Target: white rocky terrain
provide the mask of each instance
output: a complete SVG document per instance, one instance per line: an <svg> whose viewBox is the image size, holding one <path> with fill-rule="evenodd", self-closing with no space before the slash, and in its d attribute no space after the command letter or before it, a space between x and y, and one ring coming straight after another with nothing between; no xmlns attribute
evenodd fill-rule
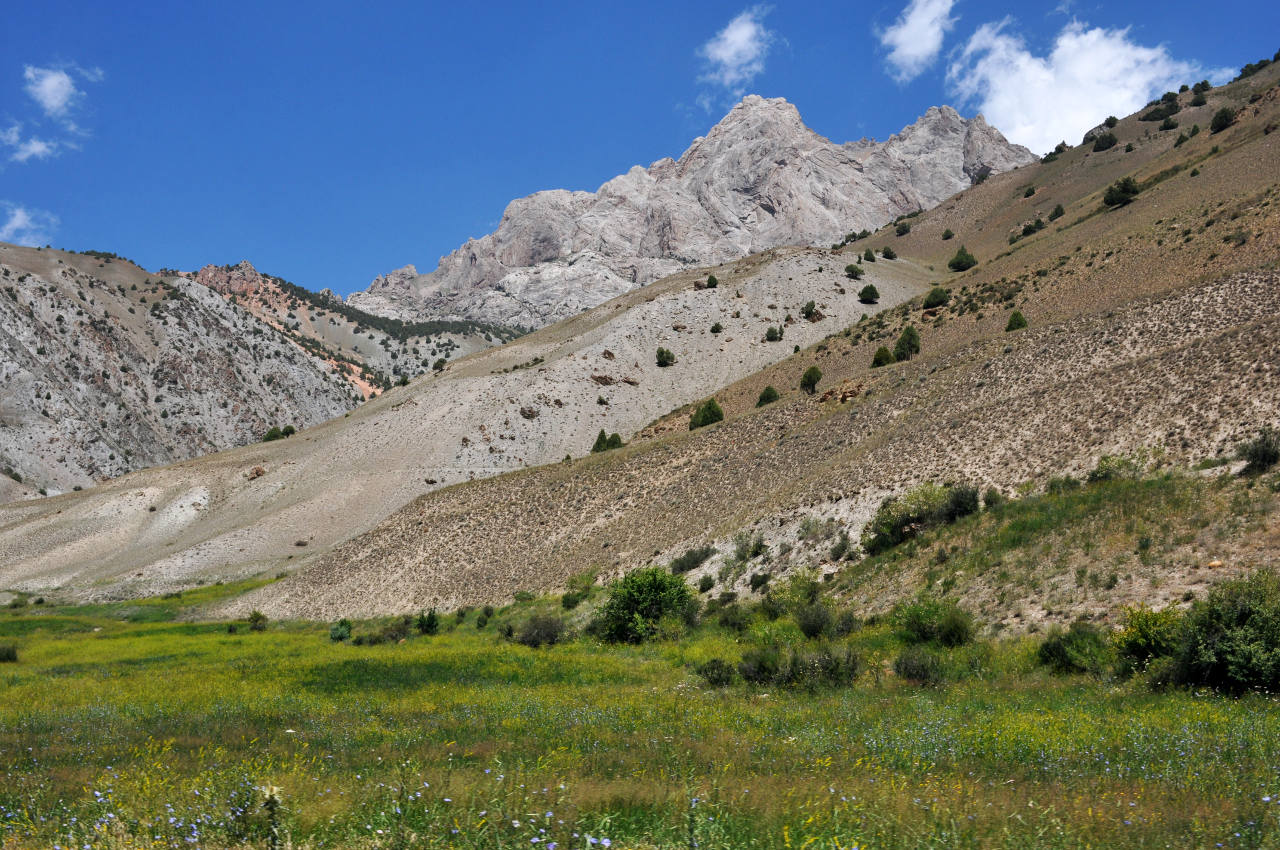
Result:
<svg viewBox="0 0 1280 850"><path fill-rule="evenodd" d="M645 168L638 166L604 184L597 192L544 191L510 202L495 233L468 242L441 260L436 270L422 276L412 264L375 279L367 291L351 294L347 302L369 312L406 319L437 318L470 319L512 326L541 327L683 269L718 263L782 245L828 245L852 231L875 229L898 216L927 209L989 175L1036 161L1030 150L1010 143L979 116L966 120L950 107L936 107L885 142L834 143L807 128L792 103L753 95L745 98L703 138L697 138L677 161L666 157Z"/></svg>
<svg viewBox="0 0 1280 850"><path fill-rule="evenodd" d="M8 474L0 482L0 499L28 497L89 486L139 467L171 462L261 439L271 426L307 427L352 409L361 398L354 386L284 335L204 287L181 278L153 276L125 260L0 244L0 464Z"/></svg>
<svg viewBox="0 0 1280 850"><path fill-rule="evenodd" d="M887 309L924 290L931 272L905 260L872 263L857 287L844 276L840 259L821 249L781 249L714 269L720 286L704 289L705 273L685 272L506 345L453 362L442 372L392 389L345 415L283 440L241 448L166 467L143 470L83 492L46 500L0 505L0 588L38 588L88 599L146 593L287 568L367 530L415 497L440 487L587 454L600 429L627 438L670 410L696 401L847 326L864 313ZM870 280L882 293L878 306L859 303L856 290ZM654 355L659 346L675 352L676 364L660 369ZM768 327L782 327L782 341L765 342ZM817 310L801 318L810 299Z"/></svg>

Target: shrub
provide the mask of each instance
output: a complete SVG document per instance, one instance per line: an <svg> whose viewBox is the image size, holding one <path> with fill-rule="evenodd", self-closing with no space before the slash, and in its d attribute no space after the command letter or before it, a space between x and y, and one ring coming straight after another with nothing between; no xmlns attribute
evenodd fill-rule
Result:
<svg viewBox="0 0 1280 850"><path fill-rule="evenodd" d="M1154 659L1172 656L1177 651L1182 620L1180 613L1171 609L1158 611L1142 606L1124 609L1125 622L1123 628L1112 635L1112 644L1120 671L1125 675L1146 670Z"/></svg>
<svg viewBox="0 0 1280 850"><path fill-rule="evenodd" d="M716 322L711 326L710 331L713 334L718 334L723 331L723 327L720 322Z"/></svg>
<svg viewBox="0 0 1280 850"><path fill-rule="evenodd" d="M867 284L858 292L858 298L861 303L872 304L878 302L880 295L876 287L871 284Z"/></svg>
<svg viewBox="0 0 1280 850"><path fill-rule="evenodd" d="M867 247L863 254L863 262L875 262L876 258L873 249Z"/></svg>
<svg viewBox="0 0 1280 850"><path fill-rule="evenodd" d="M767 330L765 336L765 341L770 342L777 342L782 340L783 336L783 331L781 327L770 326Z"/></svg>
<svg viewBox="0 0 1280 850"><path fill-rule="evenodd" d="M714 587L715 581L714 577L708 574L706 574L699 579L698 586L698 593L705 593Z"/></svg>
<svg viewBox="0 0 1280 850"><path fill-rule="evenodd" d="M671 561L670 566L671 573L679 575L688 572L700 566L716 554L717 550L712 546L708 545L703 547L688 549L681 555Z"/></svg>
<svg viewBox="0 0 1280 850"><path fill-rule="evenodd" d="M751 648L744 652L743 657L738 666L738 671L744 680L753 684L769 684L777 681L782 663L781 655L777 647L773 646Z"/></svg>
<svg viewBox="0 0 1280 850"><path fill-rule="evenodd" d="M1098 627L1084 620L1077 620L1065 631L1055 625L1037 651L1037 661L1057 674L1084 673L1098 674L1106 667L1109 655L1106 637Z"/></svg>
<svg viewBox="0 0 1280 850"><path fill-rule="evenodd" d="M935 643L949 647L961 646L969 643L974 639L975 628L972 616L952 602L930 598L922 598L910 603L901 603L894 608L891 617L900 638L910 644Z"/></svg>
<svg viewBox="0 0 1280 850"><path fill-rule="evenodd" d="M778 400L780 396L778 392L773 386L769 385L762 390L758 398L756 405L757 408L770 404Z"/></svg>
<svg viewBox="0 0 1280 850"><path fill-rule="evenodd" d="M989 487L983 495L983 506L989 510L1002 506L1007 500L997 487Z"/></svg>
<svg viewBox="0 0 1280 850"><path fill-rule="evenodd" d="M921 347L920 337L914 326L908 325L896 341L893 355L896 361L906 361L919 352Z"/></svg>
<svg viewBox="0 0 1280 850"><path fill-rule="evenodd" d="M250 614L248 618L249 627L251 631L265 631L268 623L268 619L266 615L255 609Z"/></svg>
<svg viewBox="0 0 1280 850"><path fill-rule="evenodd" d="M889 246L885 246L882 250L882 257L887 260L897 260L897 253Z"/></svg>
<svg viewBox="0 0 1280 850"><path fill-rule="evenodd" d="M1094 469L1090 471L1086 477L1088 482L1093 483L1116 480L1133 480L1139 478L1142 472L1142 467L1132 459L1122 456L1102 455Z"/></svg>
<svg viewBox="0 0 1280 850"><path fill-rule="evenodd" d="M560 641L564 635L565 629L564 621L554 615L544 614L534 614L525 622L516 635L516 640L521 644L535 649L544 646L554 645Z"/></svg>
<svg viewBox="0 0 1280 850"><path fill-rule="evenodd" d="M829 609L819 601L811 604L802 606L795 611L794 616L797 625L806 638L813 639L828 633L833 629L833 618Z"/></svg>
<svg viewBox="0 0 1280 850"><path fill-rule="evenodd" d="M823 375L822 371L815 365L810 365L803 374L800 381L800 388L809 394L813 394Z"/></svg>
<svg viewBox="0 0 1280 850"><path fill-rule="evenodd" d="M1170 117L1164 119L1159 128L1162 131L1167 131L1175 129L1179 126L1179 122Z"/></svg>
<svg viewBox="0 0 1280 850"><path fill-rule="evenodd" d="M1224 582L1213 589L1206 600L1196 602L1187 613L1179 646L1174 656L1173 680L1178 684L1206 686L1230 693L1258 690L1273 692L1280 690L1280 577L1272 570L1260 569L1247 577Z"/></svg>
<svg viewBox="0 0 1280 850"><path fill-rule="evenodd" d="M975 512L979 509L977 488L966 486L943 486L927 483L913 488L900 497L885 499L864 530L862 545L867 554L875 555L901 543L925 530Z"/></svg>
<svg viewBox="0 0 1280 850"><path fill-rule="evenodd" d="M586 597L588 592L581 590L570 590L561 595L561 605L564 610L572 610L579 606Z"/></svg>
<svg viewBox="0 0 1280 850"><path fill-rule="evenodd" d="M1190 102L1190 106L1197 107L1206 105L1207 100L1205 96L1202 92L1196 92L1193 96Z"/></svg>
<svg viewBox="0 0 1280 850"><path fill-rule="evenodd" d="M1104 204L1109 207L1123 206L1129 203L1140 193L1140 189L1133 177L1124 177L1106 189L1103 199Z"/></svg>
<svg viewBox="0 0 1280 850"><path fill-rule="evenodd" d="M687 621L694 616L696 605L689 587L682 578L659 568L645 568L630 572L611 587L609 598L601 608L593 624L593 630L606 641L639 643L650 637L656 629L659 620L668 616L684 617Z"/></svg>
<svg viewBox="0 0 1280 850"><path fill-rule="evenodd" d="M0 644L0 663L16 663L19 659L16 645L12 644Z"/></svg>
<svg viewBox="0 0 1280 850"><path fill-rule="evenodd" d="M590 450L591 453L600 453L606 451L608 448L608 437L604 429L601 429L593 445Z"/></svg>
<svg viewBox="0 0 1280 850"><path fill-rule="evenodd" d="M350 638L352 633L352 624L348 619L343 618L331 625L329 633L330 640L334 642L341 642Z"/></svg>
<svg viewBox="0 0 1280 850"><path fill-rule="evenodd" d="M777 646L754 647L746 651L738 667L739 674L749 683L811 688L848 685L858 676L862 662L850 648L825 646L812 651L793 650L785 655Z"/></svg>
<svg viewBox="0 0 1280 850"><path fill-rule="evenodd" d="M844 271L847 277L853 280L859 280L864 276L865 272L862 267L856 264L847 264Z"/></svg>
<svg viewBox="0 0 1280 850"><path fill-rule="evenodd" d="M1015 310L1010 316L1005 329L1007 333L1026 328L1028 325L1026 318L1020 311Z"/></svg>
<svg viewBox="0 0 1280 850"><path fill-rule="evenodd" d="M713 687L724 687L732 683L735 677L735 669L730 663L718 658L713 658L697 666L694 671L709 685Z"/></svg>
<svg viewBox="0 0 1280 850"><path fill-rule="evenodd" d="M1034 196L1036 192L1035 186L1029 186L1025 191L1023 197L1025 198L1029 198Z"/></svg>
<svg viewBox="0 0 1280 850"><path fill-rule="evenodd" d="M416 620L416 629L421 635L430 636L438 633L440 625L440 619L435 609L432 609L425 613L420 613Z"/></svg>
<svg viewBox="0 0 1280 850"><path fill-rule="evenodd" d="M1210 129L1211 133L1216 134L1228 128L1234 122L1235 114L1233 110L1227 107L1223 107L1216 112L1210 122Z"/></svg>
<svg viewBox="0 0 1280 850"><path fill-rule="evenodd" d="M1093 152L1101 152L1113 148L1118 143L1118 139L1114 133L1109 132L1098 135L1094 139Z"/></svg>
<svg viewBox="0 0 1280 850"><path fill-rule="evenodd" d="M924 309L931 309L943 306L949 303L950 297L949 292L945 289L941 287L933 287L925 297L923 304Z"/></svg>
<svg viewBox="0 0 1280 850"><path fill-rule="evenodd" d="M1265 426L1256 438L1245 443L1240 448L1238 454L1240 459L1248 461L1243 471L1247 475L1254 475L1264 473L1280 462L1280 431Z"/></svg>
<svg viewBox="0 0 1280 850"><path fill-rule="evenodd" d="M721 627L740 634L745 631L749 623L749 617L744 608L734 602L721 608L718 618L718 622Z"/></svg>
<svg viewBox="0 0 1280 850"><path fill-rule="evenodd" d="M752 592L759 592L767 588L771 577L769 573L765 572L755 572L750 576L748 584L749 588Z"/></svg>
<svg viewBox="0 0 1280 850"><path fill-rule="evenodd" d="M676 362L676 357L673 352L662 347L658 347L656 355L656 363L658 367L668 367L672 365Z"/></svg>
<svg viewBox="0 0 1280 850"><path fill-rule="evenodd" d="M724 420L724 414L714 397L707 400L695 410L690 419L689 429L694 430Z"/></svg>
<svg viewBox="0 0 1280 850"><path fill-rule="evenodd" d="M284 436L280 428L276 426L273 426L265 433L262 439L262 442L266 442L275 441L283 438Z"/></svg>
<svg viewBox="0 0 1280 850"><path fill-rule="evenodd" d="M709 275L707 279L706 284L707 288L713 289L718 287L718 282L717 278L713 275Z"/></svg>
<svg viewBox="0 0 1280 850"><path fill-rule="evenodd" d="M1064 206L1060 203L1058 203L1048 217L1048 221L1054 221L1064 216L1065 212Z"/></svg>
<svg viewBox="0 0 1280 850"><path fill-rule="evenodd" d="M955 234L949 227L942 234L941 238L945 241L953 238Z"/></svg>
<svg viewBox="0 0 1280 850"><path fill-rule="evenodd" d="M803 307L801 311L802 317L809 321L818 311L817 310L815 301L809 300Z"/></svg>
<svg viewBox="0 0 1280 850"><path fill-rule="evenodd" d="M925 647L910 647L903 650L894 660L893 669L898 677L921 685L936 686L944 681L944 661L937 652Z"/></svg>
<svg viewBox="0 0 1280 850"><path fill-rule="evenodd" d="M897 236L901 237L909 234L911 227L911 223L903 221L897 224L895 231Z"/></svg>
<svg viewBox="0 0 1280 850"><path fill-rule="evenodd" d="M1105 126L1109 129L1114 128L1118 123L1118 118L1112 115L1107 117L1104 122Z"/></svg>
<svg viewBox="0 0 1280 850"><path fill-rule="evenodd" d="M890 365L896 362L894 355L887 347L881 346L876 350L871 364L872 368L878 368L883 366Z"/></svg>
<svg viewBox="0 0 1280 850"><path fill-rule="evenodd" d="M959 272L965 271L977 265L977 259L962 245L959 249L954 257L948 262L948 266L952 271Z"/></svg>

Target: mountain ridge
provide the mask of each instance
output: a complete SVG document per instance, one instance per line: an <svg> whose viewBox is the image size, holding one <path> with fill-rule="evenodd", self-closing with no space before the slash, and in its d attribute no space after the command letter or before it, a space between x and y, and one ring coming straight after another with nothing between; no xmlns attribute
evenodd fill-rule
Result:
<svg viewBox="0 0 1280 850"><path fill-rule="evenodd" d="M898 216L929 208L985 176L1036 161L1030 150L1011 144L982 118L964 119L951 106L932 107L916 121L881 144L867 139L837 145L804 125L796 107L784 99L748 95L706 134L693 140L679 159L661 158L646 168L638 165L602 184L595 192L552 189L510 201L496 230L442 257L436 270L423 275L411 264L375 278L367 290L350 294L346 301L369 312L398 317L468 318L507 325L538 327L569 316L629 290L690 267L715 264L783 245L825 245L859 229L873 229Z"/></svg>

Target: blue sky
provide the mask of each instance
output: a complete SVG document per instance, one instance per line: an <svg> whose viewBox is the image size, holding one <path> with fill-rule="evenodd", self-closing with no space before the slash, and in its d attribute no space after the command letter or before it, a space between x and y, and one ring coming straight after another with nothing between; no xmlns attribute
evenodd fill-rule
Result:
<svg viewBox="0 0 1280 850"><path fill-rule="evenodd" d="M251 3L43 2L8 4L0 28L0 239L117 252L154 269L240 261L315 289L327 286L343 294L365 287L373 276L410 262L427 272L441 255L495 227L508 200L545 188L593 189L628 167L679 154L745 93L787 97L813 129L837 141L890 136L933 104L952 103L968 116L980 111L1010 136L1042 152L1060 137L1072 141L1107 114L1132 111L1172 83L1214 78L1280 49L1280 14L1274 2L1023 3L956 0L750 5L739 3Z"/></svg>

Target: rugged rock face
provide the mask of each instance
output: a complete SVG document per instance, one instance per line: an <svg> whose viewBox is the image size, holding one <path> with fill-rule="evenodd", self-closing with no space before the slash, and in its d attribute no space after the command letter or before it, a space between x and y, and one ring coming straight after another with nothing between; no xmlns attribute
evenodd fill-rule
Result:
<svg viewBox="0 0 1280 850"><path fill-rule="evenodd" d="M551 323L684 268L717 263L781 245L828 244L851 231L877 227L901 214L932 207L988 174L1008 170L1036 160L1028 149L1011 144L979 116L968 121L949 107L936 107L883 144L867 140L837 145L805 127L795 107L783 99L766 99L752 95L741 101L706 137L696 139L678 161L666 158L608 181L596 192L544 191L510 203L496 232L469 242L442 259L436 271L420 276L411 264L374 280L368 291L352 294L347 302L367 311L402 318L454 318L532 327Z"/></svg>
<svg viewBox="0 0 1280 850"><path fill-rule="evenodd" d="M205 287L181 277L154 277L129 262L0 244L0 464L9 476L0 481L0 501L87 486L141 467L170 462L259 440L271 425L311 426L353 408L362 397L329 363L310 354L284 333ZM225 281L232 291L249 291L254 281L244 272Z"/></svg>

